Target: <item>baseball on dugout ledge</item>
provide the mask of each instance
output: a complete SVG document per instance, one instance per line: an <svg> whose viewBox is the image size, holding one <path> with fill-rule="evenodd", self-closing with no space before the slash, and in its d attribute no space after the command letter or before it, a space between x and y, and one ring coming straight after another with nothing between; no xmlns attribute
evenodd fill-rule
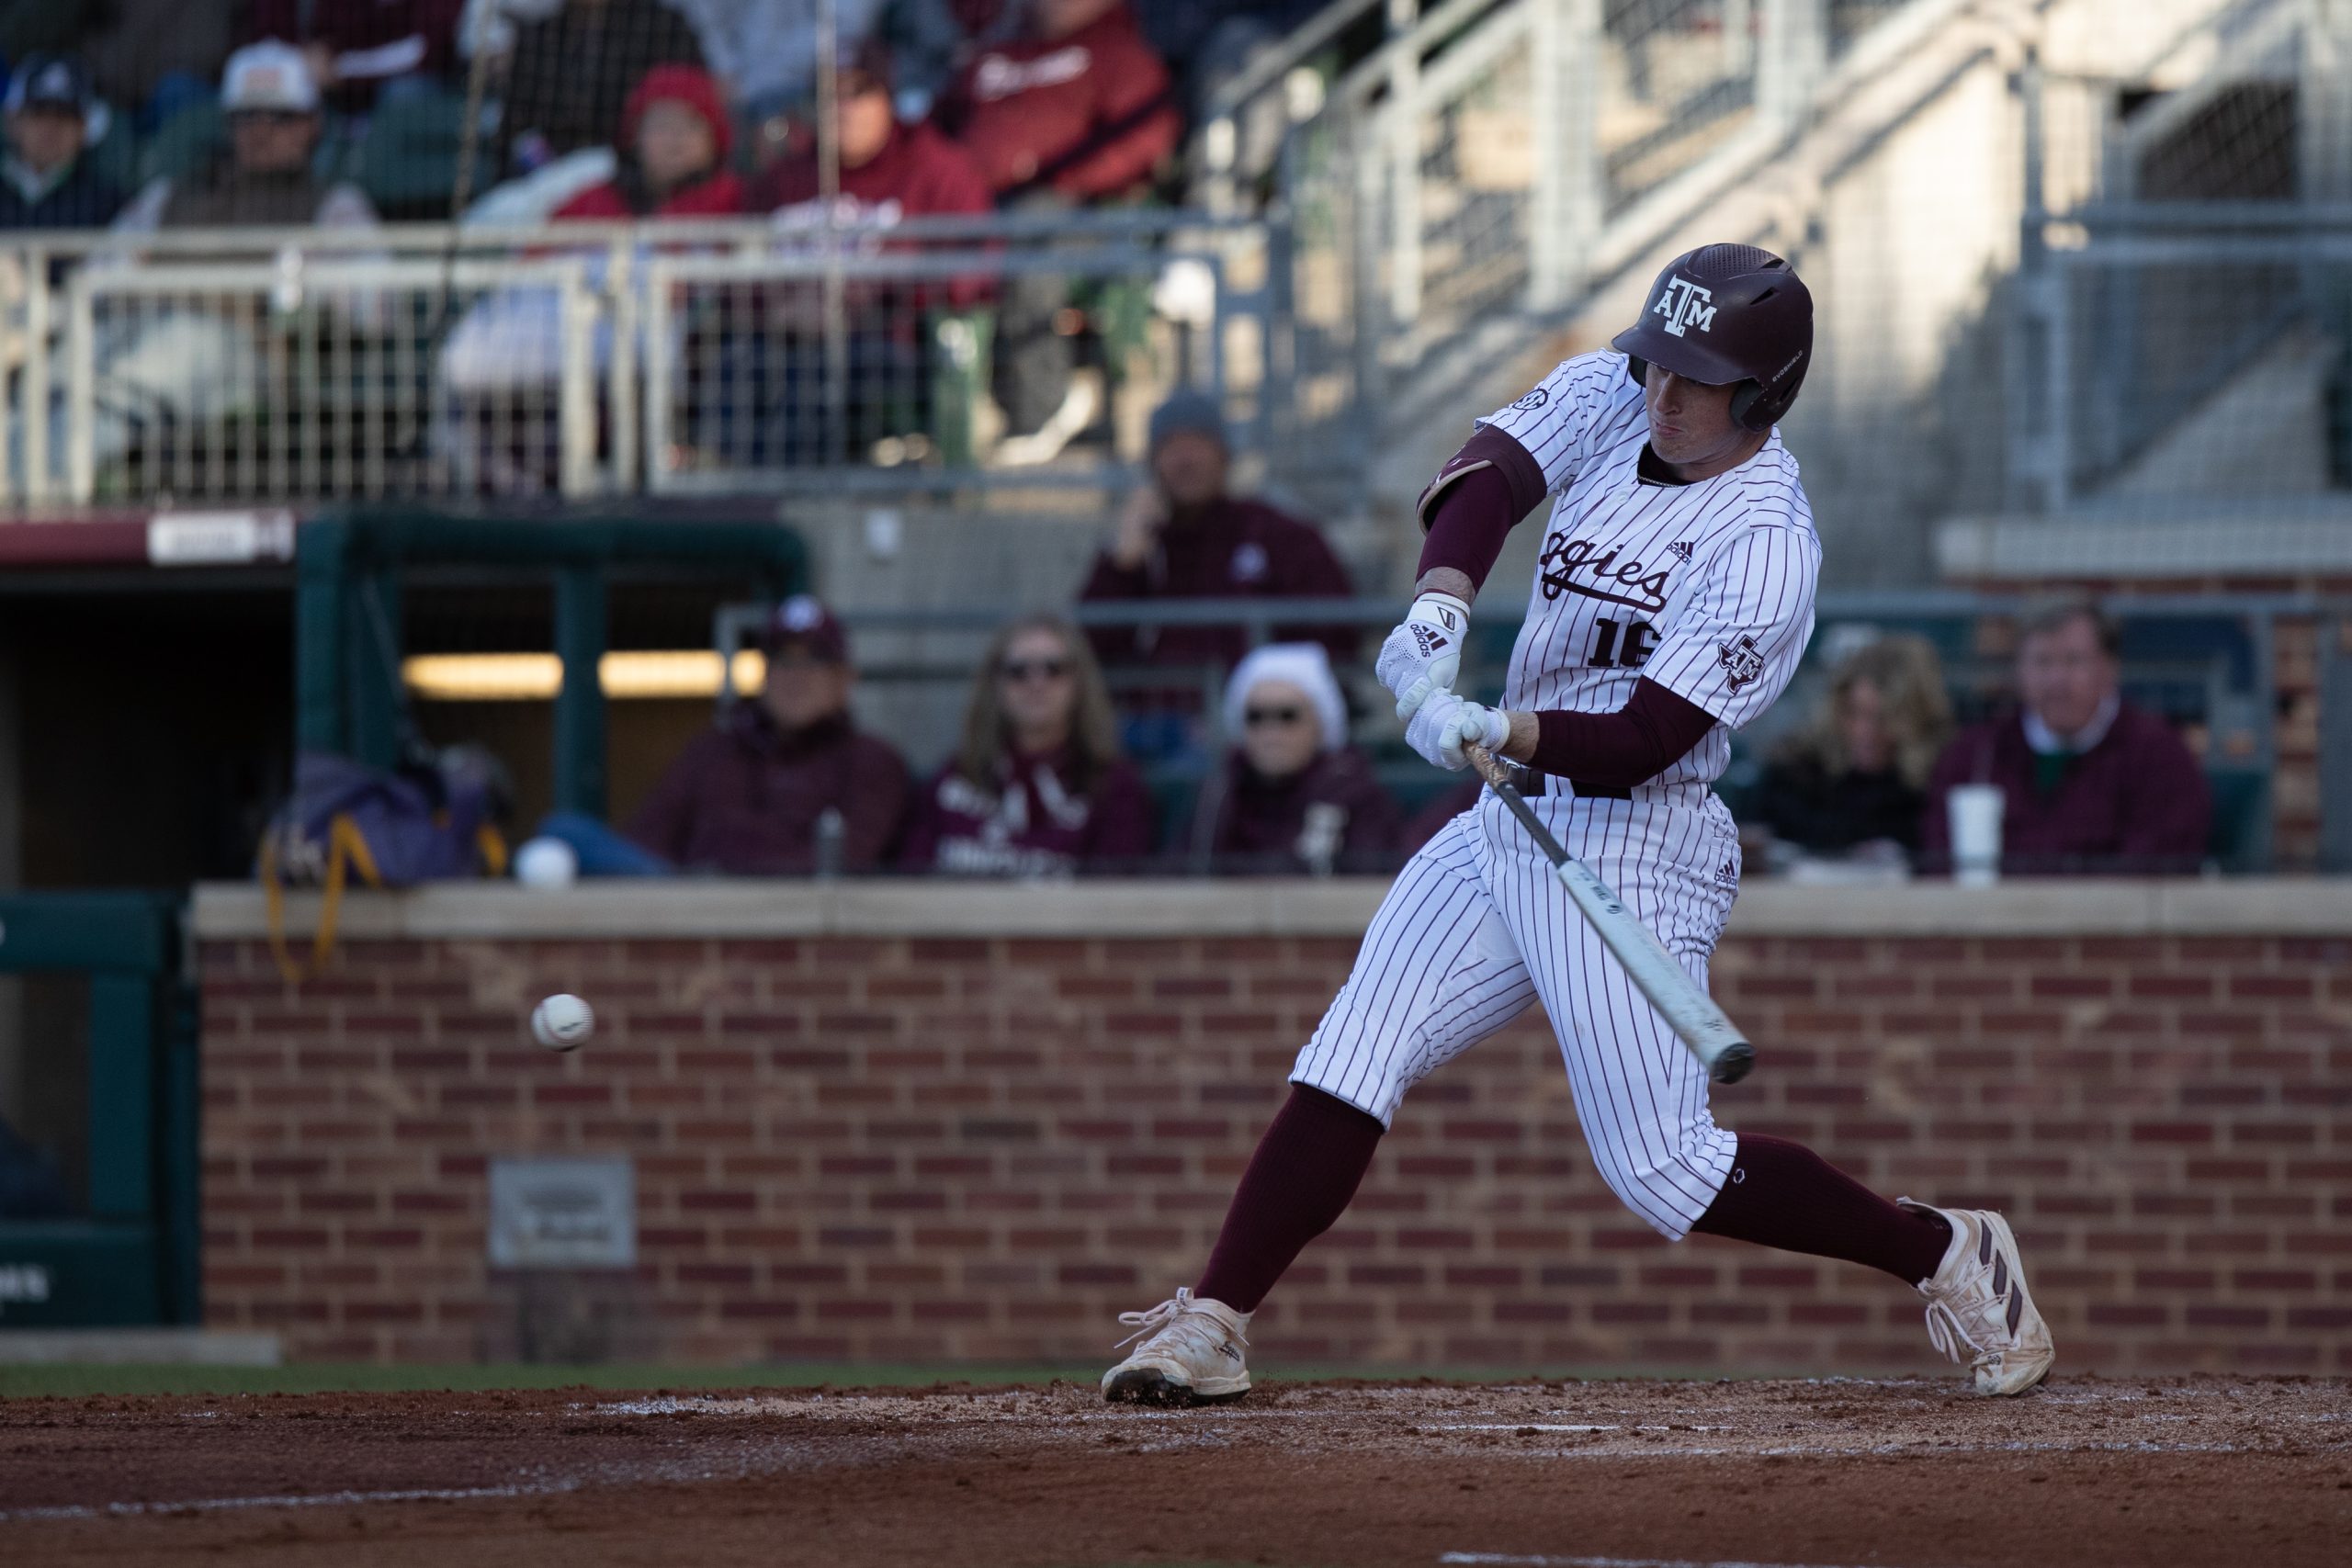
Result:
<svg viewBox="0 0 2352 1568"><path fill-rule="evenodd" d="M592 1008L582 998L572 994L556 994L542 1000L533 1011L530 1024L532 1034L540 1044L553 1051L570 1052L586 1042L594 1032L594 1018Z"/></svg>

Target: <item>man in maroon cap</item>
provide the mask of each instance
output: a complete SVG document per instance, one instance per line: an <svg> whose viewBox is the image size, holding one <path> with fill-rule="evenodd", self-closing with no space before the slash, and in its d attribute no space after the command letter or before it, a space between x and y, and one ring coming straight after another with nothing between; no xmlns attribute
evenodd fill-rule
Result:
<svg viewBox="0 0 2352 1568"><path fill-rule="evenodd" d="M763 631L766 681L757 701L739 703L675 761L628 825L628 837L682 869L763 875L807 875L822 867L848 872L872 871L884 863L900 829L910 791L908 767L892 746L854 729L848 708L854 674L845 629L815 598L800 594L781 604Z"/></svg>

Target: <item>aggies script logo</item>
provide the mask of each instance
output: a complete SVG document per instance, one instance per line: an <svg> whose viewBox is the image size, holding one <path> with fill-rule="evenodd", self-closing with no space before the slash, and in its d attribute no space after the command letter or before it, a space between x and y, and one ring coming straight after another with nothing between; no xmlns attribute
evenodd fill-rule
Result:
<svg viewBox="0 0 2352 1568"><path fill-rule="evenodd" d="M1614 548L1600 552L1595 541L1568 538L1564 532L1550 535L1539 561L1544 598L1552 602L1566 592L1655 614L1662 612L1667 603L1667 584L1670 565L1653 569ZM1682 558L1679 548L1669 547L1677 558Z"/></svg>
<svg viewBox="0 0 2352 1568"><path fill-rule="evenodd" d="M1711 333L1716 309L1712 303L1712 291L1676 275L1668 280L1652 311L1667 319L1663 328L1669 335L1685 336L1688 328L1694 326L1702 333Z"/></svg>

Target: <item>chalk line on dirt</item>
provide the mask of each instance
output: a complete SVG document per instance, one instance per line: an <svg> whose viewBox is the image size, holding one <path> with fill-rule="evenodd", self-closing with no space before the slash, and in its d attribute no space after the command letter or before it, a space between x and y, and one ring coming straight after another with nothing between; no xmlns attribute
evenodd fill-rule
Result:
<svg viewBox="0 0 2352 1568"><path fill-rule="evenodd" d="M314 1495L271 1495L145 1503L119 1502L99 1505L65 1505L0 1511L0 1523L120 1517L261 1508L286 1508L435 1501L451 1502L517 1498L564 1494L579 1489L580 1482L570 1480L546 1483L467 1488L420 1488L378 1491L351 1490Z"/></svg>

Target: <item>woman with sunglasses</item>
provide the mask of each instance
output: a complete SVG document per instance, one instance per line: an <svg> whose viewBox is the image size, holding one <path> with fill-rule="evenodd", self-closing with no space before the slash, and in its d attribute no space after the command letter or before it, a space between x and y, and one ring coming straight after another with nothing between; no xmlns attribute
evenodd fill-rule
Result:
<svg viewBox="0 0 2352 1568"><path fill-rule="evenodd" d="M906 869L975 874L1045 876L1137 868L1149 857L1155 840L1151 800L1139 771L1118 752L1115 724L1105 683L1085 641L1065 621L1043 615L1017 619L997 634L975 680L959 749L922 794L900 863Z"/></svg>
<svg viewBox="0 0 2352 1568"><path fill-rule="evenodd" d="M1391 868L1402 814L1363 754L1348 744L1346 705L1325 649L1316 642L1261 646L1240 662L1226 687L1225 727L1235 741L1222 768L1206 782L1197 805L1189 848L1194 865L1223 873L1265 874Z"/></svg>

